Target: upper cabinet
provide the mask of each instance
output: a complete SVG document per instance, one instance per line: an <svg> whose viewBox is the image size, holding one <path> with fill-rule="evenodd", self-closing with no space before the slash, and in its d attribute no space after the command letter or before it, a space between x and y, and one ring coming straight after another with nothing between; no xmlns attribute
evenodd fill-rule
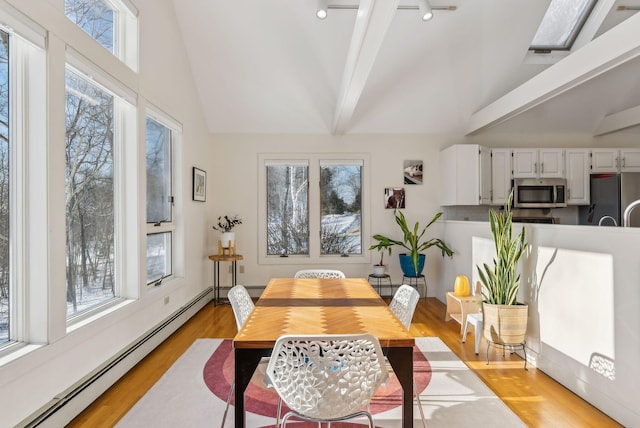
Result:
<svg viewBox="0 0 640 428"><path fill-rule="evenodd" d="M590 161L589 157L590 149L566 149L565 153L566 167L567 193L567 205L587 205L590 201L590 182L589 178L590 172Z"/></svg>
<svg viewBox="0 0 640 428"><path fill-rule="evenodd" d="M592 149L591 172L596 173L627 172L640 172L640 149L627 148L623 149Z"/></svg>
<svg viewBox="0 0 640 428"><path fill-rule="evenodd" d="M477 145L454 145L440 152L440 157L439 161L441 174L440 205L444 206L461 205L481 205L490 203L491 189L491 153L488 148Z"/></svg>
<svg viewBox="0 0 640 428"><path fill-rule="evenodd" d="M512 149L492 149L491 156L491 164L492 178L491 183L492 187L491 196L491 204L496 205L504 205L507 201L512 188L512 168L511 164L512 158Z"/></svg>
<svg viewBox="0 0 640 428"><path fill-rule="evenodd" d="M564 178L564 149L513 149L513 178Z"/></svg>

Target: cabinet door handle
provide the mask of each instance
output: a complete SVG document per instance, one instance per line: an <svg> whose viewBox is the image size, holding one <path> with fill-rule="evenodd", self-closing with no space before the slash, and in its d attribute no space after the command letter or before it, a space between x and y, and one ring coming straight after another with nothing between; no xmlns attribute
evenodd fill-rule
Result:
<svg viewBox="0 0 640 428"><path fill-rule="evenodd" d="M623 157L622 160L622 168L625 168L626 166L626 157Z"/></svg>
<svg viewBox="0 0 640 428"><path fill-rule="evenodd" d="M544 173L544 163L541 163L541 173Z"/></svg>
<svg viewBox="0 0 640 428"><path fill-rule="evenodd" d="M537 162L534 162L534 173L537 173Z"/></svg>

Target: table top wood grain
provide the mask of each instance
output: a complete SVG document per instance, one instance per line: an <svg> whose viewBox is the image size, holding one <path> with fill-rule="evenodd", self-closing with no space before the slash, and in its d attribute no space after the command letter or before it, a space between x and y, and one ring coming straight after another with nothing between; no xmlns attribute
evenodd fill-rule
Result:
<svg viewBox="0 0 640 428"><path fill-rule="evenodd" d="M279 336L286 334L347 334L370 333L377 337L383 347L405 347L414 345L414 338L393 313L365 278L327 279L311 279L273 278L268 284L253 311L234 339L234 347L239 348L272 348Z"/></svg>

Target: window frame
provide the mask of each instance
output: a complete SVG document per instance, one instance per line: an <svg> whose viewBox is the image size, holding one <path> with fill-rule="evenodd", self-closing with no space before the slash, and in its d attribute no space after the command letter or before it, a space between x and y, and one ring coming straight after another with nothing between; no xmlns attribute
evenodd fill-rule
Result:
<svg viewBox="0 0 640 428"><path fill-rule="evenodd" d="M145 177L145 243L147 236L162 233L169 233L171 245L170 252L170 257L171 273L159 279L150 282L147 277L146 270L147 263L146 250L146 243L144 247L145 251L144 263L145 271L144 276L147 287L155 286L159 286L171 280L176 277L176 268L178 264L176 258L177 229L176 218L178 212L176 203L177 177L176 171L177 147L181 139L182 131L182 125L177 121L155 107L151 106L147 106L144 117L144 129L145 153L146 154L146 120L150 119L170 130L170 142L171 146L169 151L171 160L170 165L171 183L172 211L171 220L158 223L147 222L146 211L146 155L144 165Z"/></svg>
<svg viewBox="0 0 640 428"><path fill-rule="evenodd" d="M536 54L548 54L554 52L564 52L571 51L578 37L592 13L597 3L597 0L584 0L590 2L586 6L582 15L579 16L564 45L559 44L555 45L537 45L533 44L533 38L531 44L529 47L529 51ZM547 14L546 12L538 28L538 32L544 21L547 17ZM537 34L536 32L534 39Z"/></svg>
<svg viewBox="0 0 640 428"><path fill-rule="evenodd" d="M258 181L259 185L258 196L258 263L268 265L313 265L369 263L371 255L366 247L367 237L371 235L371 209L369 184L370 180L370 155L365 153L318 153L314 154L300 153L291 153L287 154L259 154L258 159L259 170ZM286 257L275 255L267 255L267 205L266 166L269 161L289 161L297 163L308 160L309 166L309 255L290 255ZM362 210L361 219L362 254L338 255L322 255L320 246L321 220L320 193L320 168L322 160L334 163L341 161L351 163L358 161L362 162L361 185Z"/></svg>

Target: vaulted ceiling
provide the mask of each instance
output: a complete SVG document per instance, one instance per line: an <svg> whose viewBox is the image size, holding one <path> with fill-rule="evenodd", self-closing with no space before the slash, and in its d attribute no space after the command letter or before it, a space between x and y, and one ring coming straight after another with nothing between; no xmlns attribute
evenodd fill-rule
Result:
<svg viewBox="0 0 640 428"><path fill-rule="evenodd" d="M623 131L640 133L640 52L640 13L617 10L620 5L640 5L640 0L599 0L578 50L554 63L527 51L550 0L431 0L433 6L456 6L455 10L435 10L433 20L422 22L416 10L398 10L397 6L416 6L416 0L329 0L329 5L359 5L359 9L330 9L325 21L315 18L316 0L173 0L178 20L210 132L220 133L378 134L383 133L438 134L464 134L490 132L538 132L600 134Z"/></svg>

